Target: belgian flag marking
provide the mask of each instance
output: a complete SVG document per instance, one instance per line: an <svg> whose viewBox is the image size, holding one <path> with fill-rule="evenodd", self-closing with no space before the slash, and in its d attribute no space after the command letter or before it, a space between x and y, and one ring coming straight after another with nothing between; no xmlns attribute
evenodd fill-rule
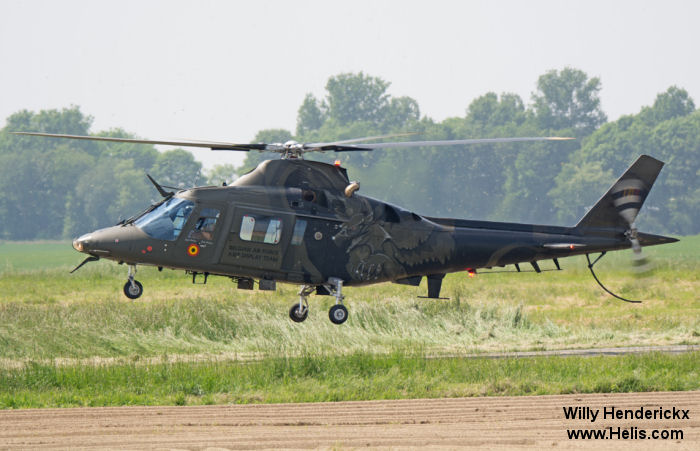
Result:
<svg viewBox="0 0 700 451"><path fill-rule="evenodd" d="M192 244L188 246L187 250L187 254L192 257L194 257L198 255L200 251L200 247L196 244Z"/></svg>

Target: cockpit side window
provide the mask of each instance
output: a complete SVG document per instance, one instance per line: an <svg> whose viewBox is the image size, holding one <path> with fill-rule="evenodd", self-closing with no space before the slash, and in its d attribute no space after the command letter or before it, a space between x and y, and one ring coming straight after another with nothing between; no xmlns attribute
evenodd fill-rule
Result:
<svg viewBox="0 0 700 451"><path fill-rule="evenodd" d="M153 238L168 241L173 241L177 239L180 234L192 211L194 206L193 202L180 198L171 198L157 207L152 211L144 215L133 223L148 235Z"/></svg>
<svg viewBox="0 0 700 451"><path fill-rule="evenodd" d="M220 215L219 210L211 208L203 208L199 214L199 217L196 222L193 229L188 233L188 239L199 240L205 240L212 241L217 221Z"/></svg>
<svg viewBox="0 0 700 451"><path fill-rule="evenodd" d="M271 244L278 244L281 238L282 232L282 223L281 219L269 216L247 214L243 216L240 229L239 236L241 240Z"/></svg>

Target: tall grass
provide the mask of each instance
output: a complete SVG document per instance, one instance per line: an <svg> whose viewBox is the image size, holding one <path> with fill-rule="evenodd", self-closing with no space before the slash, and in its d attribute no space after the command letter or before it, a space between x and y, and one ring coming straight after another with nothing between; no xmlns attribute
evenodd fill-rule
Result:
<svg viewBox="0 0 700 451"><path fill-rule="evenodd" d="M72 265L56 264L66 257L55 256L42 266L42 246L49 246L49 254L56 251L55 244L13 244L14 255L33 256L34 266L13 267L0 273L0 359L9 360L135 356L182 354L300 355L310 353L346 354L356 352L387 352L399 348L421 348L432 354L454 354L501 350L521 350L603 346L700 343L700 237L691 237L673 245L644 249L656 252L657 272L641 281L644 292L636 288L640 281L619 268L627 256L612 255L613 261L602 260L599 272L608 285L632 292L647 301L637 305L623 303L605 294L595 285L579 257L565 262L566 271L537 274L486 274L470 279L461 274L448 275L442 291L450 300L417 299L427 289L388 284L346 290L350 319L342 327L329 323L327 312L334 298L314 296L310 299L311 313L306 322L297 325L287 318L288 307L297 299L295 286L281 285L276 293L240 291L226 278L212 278L207 285L192 285L181 272L141 269L136 277L144 283L145 295L133 302L121 294L127 268L107 262L91 263L72 275L67 274ZM65 245L60 250L79 262L80 256Z"/></svg>
<svg viewBox="0 0 700 451"><path fill-rule="evenodd" d="M396 352L384 355L357 353L346 356L309 355L293 358L271 358L247 364L215 361L195 363L96 365L59 366L33 363L20 369L0 369L0 408L142 405L161 405L299 402L506 395L694 390L700 388L700 354L670 355L655 354L609 357L588 357L509 359L428 359L417 353Z"/></svg>
<svg viewBox="0 0 700 451"><path fill-rule="evenodd" d="M140 269L137 277L145 286L145 295L133 302L121 293L127 268L107 262L90 263L72 276L67 273L82 259L65 243L0 243L0 408L100 405L331 401L358 399L699 389L700 354L673 356L654 354L622 357L505 359L501 360L443 358L487 351L637 345L700 343L700 236L684 239L681 243L649 249L658 267L654 273L640 280L623 269L628 255L610 255L596 267L606 284L626 295L646 300L643 304L625 304L606 295L592 282L582 257L561 261L566 271L537 274L484 274L471 279L461 274L448 275L442 289L448 300L417 299L427 289L388 284L346 290L350 319L340 327L330 323L327 312L334 298L317 296L310 298L311 312L305 323L296 324L287 318L288 307L297 299L295 286L279 285L277 293L240 291L226 278L212 278L206 286L194 285L180 272Z"/></svg>

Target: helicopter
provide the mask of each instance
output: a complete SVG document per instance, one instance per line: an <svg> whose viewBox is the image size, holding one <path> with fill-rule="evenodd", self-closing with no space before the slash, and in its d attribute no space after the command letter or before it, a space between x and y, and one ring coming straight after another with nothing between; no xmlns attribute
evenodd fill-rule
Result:
<svg viewBox="0 0 700 451"><path fill-rule="evenodd" d="M360 183L351 180L339 160L332 164L303 159L307 152L371 151L375 149L538 141L558 141L573 138L551 137L532 137L390 142L369 142L403 135L385 135L331 142L307 143L242 144L204 141L171 141L22 132L15 134L71 139L181 146L231 151L263 151L279 153L280 159L262 161L257 167L228 185L175 190L162 186L146 175L163 199L142 212L118 224L83 235L72 242L74 249L88 255L71 273L93 260L108 259L129 266L123 294L135 300L143 294L143 285L135 279L137 264L187 271L195 284L198 277L223 276L231 278L241 290L275 290L277 282L300 285L299 298L288 311L293 322L303 322L308 316L310 294L335 296L335 303L328 312L332 323L343 324L350 316L344 302L344 287L390 282L418 287L426 277L428 299L439 299L443 280L447 273L466 271L472 277L478 270L514 265L514 272L522 272L521 265L528 264L540 274L539 260L552 260L559 271L559 258L585 254L592 276L606 292L622 300L635 303L606 289L592 268L607 252L632 248L637 264L644 264L641 247L679 241L675 238L638 232L634 222L664 163L650 156L641 155L573 227L485 221L424 216L392 204L359 194ZM589 255L600 254L592 263Z"/></svg>

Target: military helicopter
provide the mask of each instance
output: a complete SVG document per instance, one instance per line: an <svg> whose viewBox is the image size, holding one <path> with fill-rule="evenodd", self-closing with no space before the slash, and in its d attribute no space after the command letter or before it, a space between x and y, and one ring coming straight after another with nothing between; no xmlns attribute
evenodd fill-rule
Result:
<svg viewBox="0 0 700 451"><path fill-rule="evenodd" d="M143 212L113 226L89 233L73 240L73 248L89 256L71 272L90 262L104 258L128 265L128 278L122 291L130 300L142 296L144 286L134 278L137 264L182 270L192 274L193 284L200 275L205 283L210 275L230 277L240 289L253 290L256 281L260 290L275 290L277 282L301 285L298 298L288 312L292 321L303 322L309 314L308 295L333 295L336 301L328 313L333 324L343 324L348 317L342 288L388 282L417 286L427 277L427 298L439 299L442 281L447 273L466 271L472 276L480 269L513 265L518 273L524 263L540 273L539 260L552 260L559 270L559 258L585 254L591 274L604 290L622 300L633 302L609 291L596 276L592 267L609 251L631 248L641 263L641 247L674 242L674 238L638 232L634 221L664 163L649 156L640 156L574 227L567 227L430 217L420 215L395 205L358 194L359 182L351 181L338 160L335 165L303 159L307 152L370 151L374 149L537 141L555 141L571 138L548 137L502 138L368 143L397 134L321 143L242 144L199 141L169 141L17 132L17 134L74 139L168 145L238 151L263 151L280 153L281 159L267 160L228 186L210 186L174 191L149 178L163 199ZM592 263L589 255L599 253Z"/></svg>

